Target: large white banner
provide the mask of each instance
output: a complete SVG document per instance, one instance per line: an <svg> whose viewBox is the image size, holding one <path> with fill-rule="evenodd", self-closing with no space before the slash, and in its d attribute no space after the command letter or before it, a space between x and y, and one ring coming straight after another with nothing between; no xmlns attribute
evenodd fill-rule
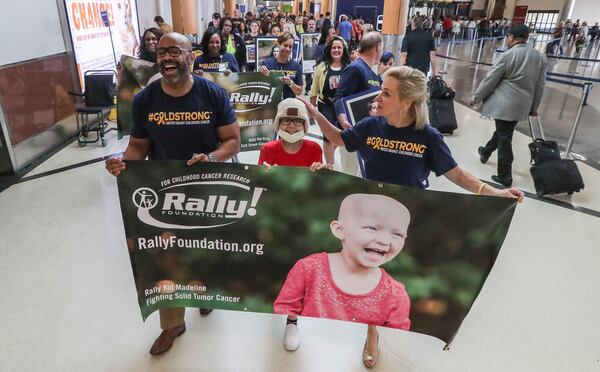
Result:
<svg viewBox="0 0 600 372"><path fill-rule="evenodd" d="M122 54L133 56L137 56L139 48L138 23L135 0L65 0L66 8L81 86L83 87L83 77L86 71L94 70L116 69L116 63ZM111 32L103 21L102 13L106 12Z"/></svg>

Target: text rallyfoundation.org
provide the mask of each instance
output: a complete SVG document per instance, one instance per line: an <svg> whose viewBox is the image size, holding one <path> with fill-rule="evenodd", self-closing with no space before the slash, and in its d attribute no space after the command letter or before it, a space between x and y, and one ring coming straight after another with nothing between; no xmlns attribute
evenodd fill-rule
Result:
<svg viewBox="0 0 600 372"><path fill-rule="evenodd" d="M139 237L137 240L139 250L159 248L165 250L176 247L177 248L204 249L231 252L254 253L258 255L262 255L264 245L259 243L245 243L241 246L236 242L227 242L220 239L210 240L206 238L200 239L188 239L178 238L174 236L165 237L155 236L151 238Z"/></svg>

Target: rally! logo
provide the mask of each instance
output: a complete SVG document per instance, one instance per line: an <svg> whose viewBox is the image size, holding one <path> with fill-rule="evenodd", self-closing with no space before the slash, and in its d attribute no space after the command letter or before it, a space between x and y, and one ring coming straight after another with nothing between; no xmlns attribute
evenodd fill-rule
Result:
<svg viewBox="0 0 600 372"><path fill-rule="evenodd" d="M259 187L253 188L244 184L232 181L204 181L198 180L165 187L157 191L147 187L142 187L135 190L132 195L132 202L137 208L137 216L141 222L154 227L173 229L206 229L229 225L234 223L246 216L255 216L257 212L257 206L264 189Z"/></svg>
<svg viewBox="0 0 600 372"><path fill-rule="evenodd" d="M276 88L269 85L263 85L256 81L256 85L244 85L233 89L230 93L230 101L236 112L247 112L259 109L266 104L273 102L273 96L276 92Z"/></svg>
<svg viewBox="0 0 600 372"><path fill-rule="evenodd" d="M132 200L135 206L139 208L148 209L152 209L157 205L158 201L158 196L155 191L147 187L143 187L138 189L134 192L132 196Z"/></svg>

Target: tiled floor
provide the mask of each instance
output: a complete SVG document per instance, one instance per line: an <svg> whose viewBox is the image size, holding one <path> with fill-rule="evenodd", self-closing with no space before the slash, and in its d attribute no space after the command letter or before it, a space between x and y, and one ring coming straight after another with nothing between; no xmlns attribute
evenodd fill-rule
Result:
<svg viewBox="0 0 600 372"><path fill-rule="evenodd" d="M220 311L202 319L194 309L187 310L187 331L166 355L156 358L148 355L148 350L159 331L157 314L153 314L145 324L141 321L121 221L115 179L106 172L102 161L53 174L47 173L59 168L122 151L128 138L118 141L113 130L106 149L93 144L81 149L73 142L26 176L40 176L14 185L0 193L0 279L2 291L0 318L0 371L364 371L360 356L364 341L364 326L317 319L301 319L302 344L297 352L289 353L282 348L284 318L278 316ZM381 371L600 371L600 349L597 342L600 331L600 298L596 290L600 285L600 186L600 172L584 164L578 163L586 184L585 190L571 197L557 196L558 205L528 197L517 209L511 228L495 265L480 295L448 350L443 352L443 342L424 335L381 329L381 358L377 369ZM495 154L485 166L479 162L475 149L492 134L492 125L470 109L456 103L460 129L446 139L460 165L486 181L495 171ZM516 157L514 177L515 186L534 194L529 171L528 137L516 132L514 143ZM462 191L442 177L431 179L432 190ZM242 153L241 162L256 163L257 153Z"/></svg>

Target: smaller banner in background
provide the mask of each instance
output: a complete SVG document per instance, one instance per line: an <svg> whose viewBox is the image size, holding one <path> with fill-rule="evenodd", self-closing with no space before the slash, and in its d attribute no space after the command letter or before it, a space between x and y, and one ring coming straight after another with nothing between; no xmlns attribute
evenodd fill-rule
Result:
<svg viewBox="0 0 600 372"><path fill-rule="evenodd" d="M307 34L301 34L302 54L302 63L303 73L309 74L314 72L314 67L316 63L316 54L318 42L320 34L316 33L309 33Z"/></svg>
<svg viewBox="0 0 600 372"><path fill-rule="evenodd" d="M246 45L246 49L247 63L255 63L256 61L256 45Z"/></svg>
<svg viewBox="0 0 600 372"><path fill-rule="evenodd" d="M347 117L352 125L356 125L359 121L368 116L376 115L376 107L377 103L373 100L379 93L381 89L377 88L342 98L343 107Z"/></svg>
<svg viewBox="0 0 600 372"><path fill-rule="evenodd" d="M256 62L257 68L262 64L262 62L266 59L273 55L272 53L278 54L279 50L277 39L276 37L255 37ZM277 47L275 51L272 48Z"/></svg>
<svg viewBox="0 0 600 372"><path fill-rule="evenodd" d="M231 103L236 113L238 123L240 127L241 140L240 151L258 150L266 143L272 140L275 136L273 121L277 112L277 105L282 99L282 90L281 73L273 72L265 76L258 72L249 73L232 73L227 76L221 73L204 73L203 77L213 81L222 87L228 92Z"/></svg>

